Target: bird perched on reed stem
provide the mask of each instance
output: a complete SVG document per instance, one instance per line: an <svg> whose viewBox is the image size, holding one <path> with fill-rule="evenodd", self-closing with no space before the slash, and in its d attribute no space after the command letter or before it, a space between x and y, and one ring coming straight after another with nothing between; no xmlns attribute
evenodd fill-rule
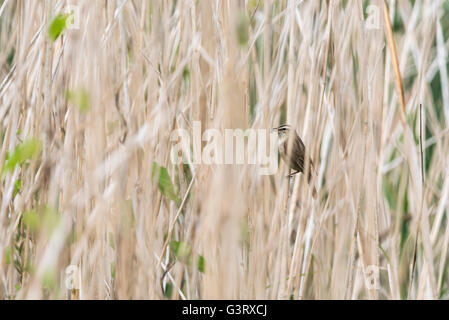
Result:
<svg viewBox="0 0 449 320"><path fill-rule="evenodd" d="M278 127L272 129L277 131L279 138L278 145L280 154L285 163L293 170L296 171L288 175L290 177L298 173L305 173L305 170L307 170L308 178L308 183L310 184L312 179L313 169L313 163L309 156L307 163L305 163L306 151L305 146L303 142L296 132L291 126L285 124ZM316 190L313 185L312 195L316 198Z"/></svg>

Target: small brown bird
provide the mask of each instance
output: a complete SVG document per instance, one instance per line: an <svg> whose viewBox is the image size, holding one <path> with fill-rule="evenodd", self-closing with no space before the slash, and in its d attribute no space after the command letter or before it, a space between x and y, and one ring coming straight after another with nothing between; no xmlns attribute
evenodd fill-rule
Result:
<svg viewBox="0 0 449 320"><path fill-rule="evenodd" d="M277 131L279 138L278 145L280 154L282 158L291 169L296 171L288 175L291 176L298 173L304 173L304 169L308 171L308 182L310 185L312 178L312 173L314 169L312 161L309 156L308 161L307 168L305 168L305 164L304 160L306 151L305 146L303 142L294 129L293 130L290 126L285 124L278 127L272 129ZM316 197L316 190L313 186L313 196ZM290 144L292 144L289 146L290 139L293 139Z"/></svg>

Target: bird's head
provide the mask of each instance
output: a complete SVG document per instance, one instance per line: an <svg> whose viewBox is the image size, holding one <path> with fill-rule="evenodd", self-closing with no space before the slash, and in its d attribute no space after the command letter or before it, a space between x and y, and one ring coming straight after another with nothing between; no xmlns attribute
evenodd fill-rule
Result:
<svg viewBox="0 0 449 320"><path fill-rule="evenodd" d="M283 138L288 136L290 133L292 129L290 125L285 124L271 130L278 132L279 138Z"/></svg>

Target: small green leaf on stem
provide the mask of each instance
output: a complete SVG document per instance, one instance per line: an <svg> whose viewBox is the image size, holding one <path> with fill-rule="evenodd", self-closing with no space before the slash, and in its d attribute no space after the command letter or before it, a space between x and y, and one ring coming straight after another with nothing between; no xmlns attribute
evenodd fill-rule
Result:
<svg viewBox="0 0 449 320"><path fill-rule="evenodd" d="M90 98L88 93L87 90L83 89L77 89L75 90L71 90L67 91L67 95L66 96L68 101L73 102L79 109L82 113L86 113L90 108Z"/></svg>
<svg viewBox="0 0 449 320"><path fill-rule="evenodd" d="M42 146L40 141L34 138L31 138L18 145L8 157L7 161L5 163L3 168L3 172L12 172L17 165L21 165L26 161L31 159L39 155L42 149Z"/></svg>
<svg viewBox="0 0 449 320"><path fill-rule="evenodd" d="M152 179L154 183L158 183L159 190L168 199L173 201L179 206L181 202L181 199L175 191L173 184L168 173L167 169L159 165L155 162L153 162L152 173Z"/></svg>
<svg viewBox="0 0 449 320"><path fill-rule="evenodd" d="M60 36L62 32L66 29L67 25L67 21L69 17L69 15L59 13L61 14L56 15L51 22L48 31L49 37L54 41Z"/></svg>

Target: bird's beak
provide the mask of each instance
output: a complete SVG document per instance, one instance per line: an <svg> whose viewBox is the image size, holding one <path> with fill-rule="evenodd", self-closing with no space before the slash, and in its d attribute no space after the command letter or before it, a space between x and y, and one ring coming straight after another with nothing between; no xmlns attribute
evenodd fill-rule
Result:
<svg viewBox="0 0 449 320"><path fill-rule="evenodd" d="M271 132L275 132L276 131L277 133L278 129L279 128L273 128L272 127Z"/></svg>

